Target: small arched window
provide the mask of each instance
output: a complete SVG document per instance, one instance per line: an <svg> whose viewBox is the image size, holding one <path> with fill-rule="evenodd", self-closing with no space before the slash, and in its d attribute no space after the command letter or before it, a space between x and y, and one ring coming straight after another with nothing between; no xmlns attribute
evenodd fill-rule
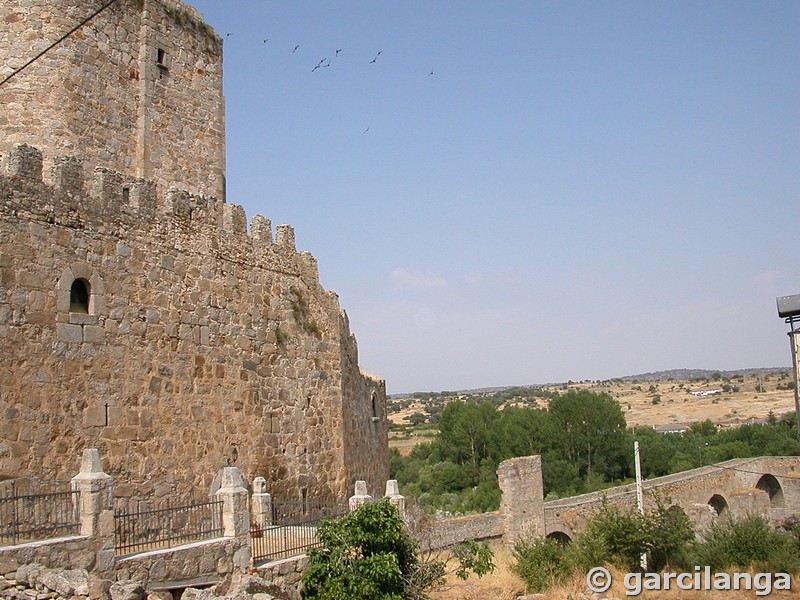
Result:
<svg viewBox="0 0 800 600"><path fill-rule="evenodd" d="M70 312L88 314L89 312L90 288L89 282L84 279L74 279L70 289Z"/></svg>
<svg viewBox="0 0 800 600"><path fill-rule="evenodd" d="M378 418L378 410L377 395L375 391L373 391L371 395L371 399L372 415L373 418Z"/></svg>

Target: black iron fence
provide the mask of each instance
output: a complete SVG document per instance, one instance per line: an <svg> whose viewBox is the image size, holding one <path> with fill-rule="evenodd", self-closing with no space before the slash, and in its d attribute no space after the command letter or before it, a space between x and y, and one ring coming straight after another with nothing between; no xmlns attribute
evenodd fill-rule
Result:
<svg viewBox="0 0 800 600"><path fill-rule="evenodd" d="M251 552L254 561L271 561L301 555L308 549L320 545L317 535L317 527L323 518L339 518L348 512L347 501L277 500L273 499L272 506L271 525L262 527L255 523L251 524Z"/></svg>
<svg viewBox="0 0 800 600"><path fill-rule="evenodd" d="M114 511L115 537L115 550L117 555L123 555L163 548L167 548L187 543L215 538L223 536L222 513L222 500L208 502L135 511L127 511L118 509Z"/></svg>
<svg viewBox="0 0 800 600"><path fill-rule="evenodd" d="M9 487L0 498L0 545L11 545L54 538L77 535L80 529L79 512L79 492L70 490L31 494L27 493L20 494L14 487Z"/></svg>

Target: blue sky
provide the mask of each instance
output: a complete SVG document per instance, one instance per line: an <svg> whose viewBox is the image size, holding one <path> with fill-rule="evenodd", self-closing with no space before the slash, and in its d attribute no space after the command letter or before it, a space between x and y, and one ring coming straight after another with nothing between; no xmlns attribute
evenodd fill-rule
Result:
<svg viewBox="0 0 800 600"><path fill-rule="evenodd" d="M338 292L358 340L361 367L386 379L389 393L608 378L671 368L729 369L790 365L788 328L776 315L775 296L800 293L800 263L797 249L800 184L800 2L485 2L463 1L349 2L190 0L223 38L228 147L228 201L296 228L298 248L317 256L323 285Z"/></svg>

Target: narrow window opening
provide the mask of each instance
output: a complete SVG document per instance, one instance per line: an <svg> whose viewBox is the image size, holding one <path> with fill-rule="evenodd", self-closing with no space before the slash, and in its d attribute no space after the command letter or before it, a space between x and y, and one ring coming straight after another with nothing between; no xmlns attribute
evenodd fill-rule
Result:
<svg viewBox="0 0 800 600"><path fill-rule="evenodd" d="M124 203L128 203L129 202L130 194L130 188L127 186L123 186L122 191L122 199Z"/></svg>
<svg viewBox="0 0 800 600"><path fill-rule="evenodd" d="M302 496L302 512L303 516L308 514L307 495L307 490L308 489L304 488L301 490Z"/></svg>
<svg viewBox="0 0 800 600"><path fill-rule="evenodd" d="M76 279L72 284L70 291L70 312L88 314L89 312L90 285L85 279Z"/></svg>
<svg viewBox="0 0 800 600"><path fill-rule="evenodd" d="M377 394L373 391L371 395L371 401L372 415L373 419L374 419L378 418L378 411Z"/></svg>
<svg viewBox="0 0 800 600"><path fill-rule="evenodd" d="M157 48L157 65L159 72L159 79L161 79L168 70L167 61L166 51L161 48Z"/></svg>

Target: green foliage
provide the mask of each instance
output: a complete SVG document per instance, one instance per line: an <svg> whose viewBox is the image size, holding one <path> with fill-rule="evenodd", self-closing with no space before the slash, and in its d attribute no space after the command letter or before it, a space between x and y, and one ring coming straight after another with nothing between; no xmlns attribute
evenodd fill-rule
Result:
<svg viewBox="0 0 800 600"><path fill-rule="evenodd" d="M794 413L788 413L764 425L745 425L737 428L721 430L710 420L694 424L684 434L661 434L647 428L628 431L620 405L608 394L576 389L552 395L549 410L521 405L507 405L500 411L496 399L506 393L516 399L542 392L533 388L517 388L482 396L480 400L459 400L446 403L438 395L426 404L426 412L437 416L439 432L434 441L416 446L408 457L393 456L390 467L392 477L429 512L442 511L453 513L497 510L500 494L495 472L501 461L518 456L541 455L544 495L552 499L603 489L632 477L634 471L632 446L635 439L640 443L644 478L657 477L730 459L767 455L800 455L800 447L794 431Z"/></svg>
<svg viewBox="0 0 800 600"><path fill-rule="evenodd" d="M429 591L442 584L447 573L447 562L439 560L421 560L418 554L418 544L410 535L399 512L386 498L376 503L363 505L339 520L324 520L316 532L323 547L309 550L309 564L302 577L302 599L326 600L425 600ZM455 574L465 580L471 573L481 576L494 570L493 556L487 545L468 542L452 548L451 555L455 560Z"/></svg>
<svg viewBox="0 0 800 600"><path fill-rule="evenodd" d="M647 542L648 570L653 571L660 571L668 565L688 565L686 557L695 538L694 528L689 518L681 508L675 505L669 505L665 499L655 495L656 508L645 517L645 533Z"/></svg>
<svg viewBox="0 0 800 600"><path fill-rule="evenodd" d="M291 287L289 291L290 295L289 301L291 306L293 315L296 321L305 331L318 337L321 337L321 329L315 320L311 317L311 313L307 298L299 288L295 287Z"/></svg>
<svg viewBox="0 0 800 600"><path fill-rule="evenodd" d="M752 515L738 520L731 520L715 523L705 535L703 542L696 545L692 558L698 564L709 565L713 570L740 569L752 568L760 572L781 572L796 573L800 572L800 539L794 534L773 530L762 516Z"/></svg>
<svg viewBox="0 0 800 600"><path fill-rule="evenodd" d="M647 549L648 535L648 525L644 516L632 508L624 509L605 503L593 514L587 525L583 542L589 542L583 550L589 550L591 560L600 560L594 565L613 564L630 571L638 567L641 556ZM605 556L598 556L597 550L605 550ZM585 562L582 566L588 566Z"/></svg>
<svg viewBox="0 0 800 600"><path fill-rule="evenodd" d="M632 508L621 508L604 502L588 519L584 531L570 544L562 545L552 540L541 538L516 542L513 553L516 563L511 567L525 582L529 592L540 592L569 579L577 572L586 573L593 567L612 564L626 571L635 571L640 569L641 554L647 554L649 571L658 571L670 563L683 564L695 535L690 521L680 508L655 497L656 508L644 516Z"/></svg>
<svg viewBox="0 0 800 600"><path fill-rule="evenodd" d="M626 437L626 422L619 404L608 394L579 390L568 392L552 400L548 411L550 416L554 432L558 434L554 441L555 449L559 450L566 459L577 464L579 476L585 476L593 470L604 475L610 480L623 476L626 470L628 447L625 443Z"/></svg>
<svg viewBox="0 0 800 600"><path fill-rule="evenodd" d="M418 565L416 543L407 532L401 517L396 508L385 499L377 503L364 505L340 519L323 521L317 532L323 548L309 550L309 565L302 578L303 586L302 595L303 599L338 600L401 600L404 596L405 582Z"/></svg>
<svg viewBox="0 0 800 600"><path fill-rule="evenodd" d="M555 540L548 538L535 538L526 540L521 540L516 543L513 550L514 563L511 568L525 583L529 592L542 592L562 582L571 576L573 567L572 563L569 559L567 548Z"/></svg>

